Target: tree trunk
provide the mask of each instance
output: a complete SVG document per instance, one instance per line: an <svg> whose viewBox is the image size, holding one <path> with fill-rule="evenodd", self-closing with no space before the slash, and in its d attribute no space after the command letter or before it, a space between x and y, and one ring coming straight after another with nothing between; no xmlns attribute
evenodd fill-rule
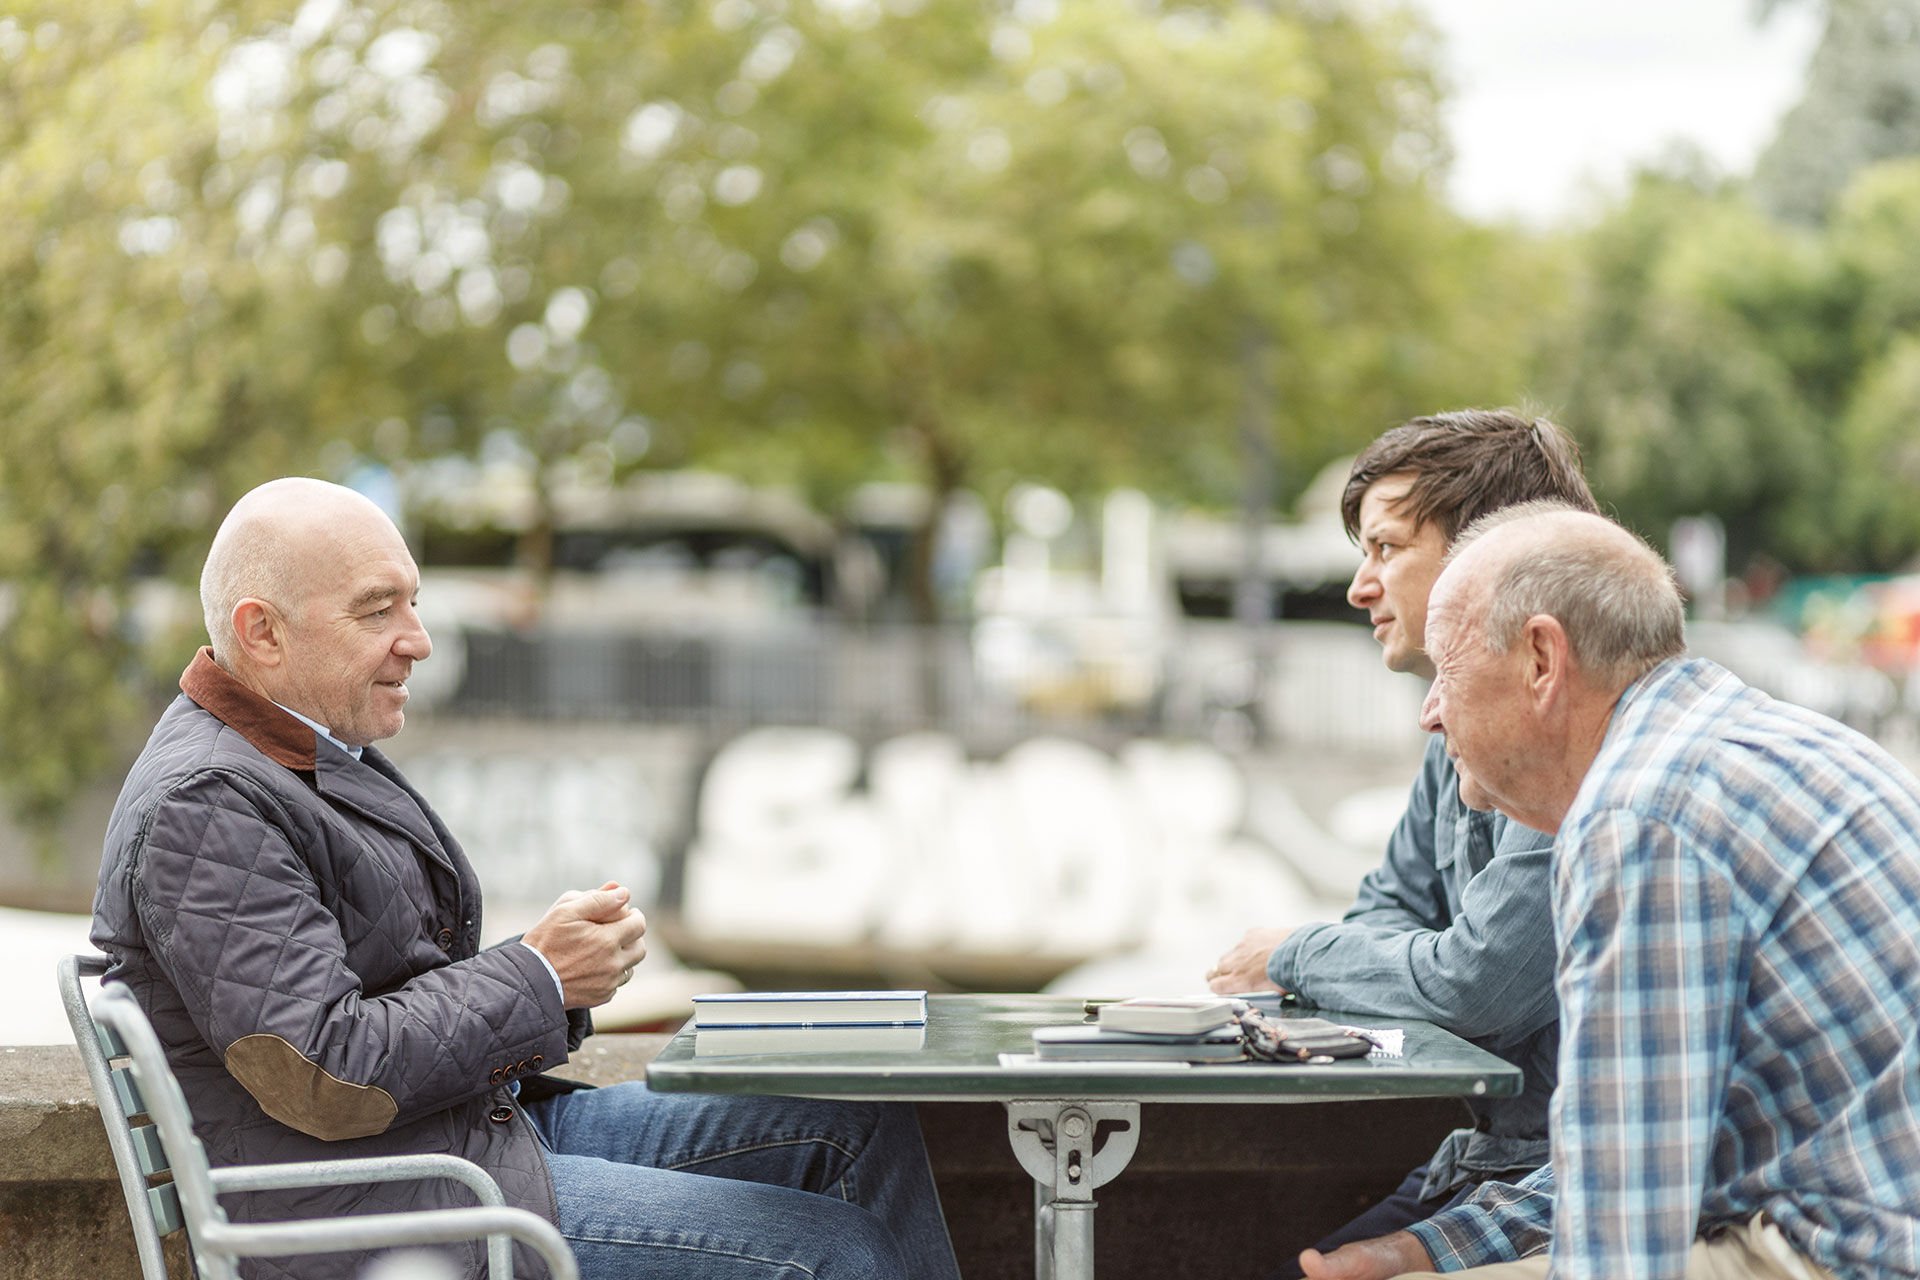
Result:
<svg viewBox="0 0 1920 1280"><path fill-rule="evenodd" d="M943 518L949 502L964 480L964 462L941 433L939 423L929 414L918 415L913 428L925 463L928 500L911 542L907 588L916 635L917 687L921 718L929 725L939 724L946 716L942 664L944 611L933 575Z"/></svg>

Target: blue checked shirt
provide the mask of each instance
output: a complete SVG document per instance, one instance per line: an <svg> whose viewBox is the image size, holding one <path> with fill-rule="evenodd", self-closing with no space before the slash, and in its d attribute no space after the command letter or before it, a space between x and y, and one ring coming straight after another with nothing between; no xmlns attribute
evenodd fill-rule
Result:
<svg viewBox="0 0 1920 1280"><path fill-rule="evenodd" d="M1765 1212L1800 1253L1843 1277L1920 1277L1920 782L1869 740L1822 716L1766 697L1708 661L1676 658L1629 687L1556 841L1554 899L1564 1037L1552 1114L1553 1164L1517 1188L1487 1187L1465 1204L1412 1228L1443 1270L1515 1258L1551 1243L1553 1277L1681 1278L1692 1240Z"/></svg>
<svg viewBox="0 0 1920 1280"><path fill-rule="evenodd" d="M1269 956L1268 974L1277 985L1323 1007L1432 1021L1521 1067L1523 1094L1512 1098L1468 1099L1475 1126L1452 1133L1431 1158L1421 1195L1427 1199L1511 1170L1534 1168L1547 1160L1548 1100L1553 1090L1558 1027L1553 981L1555 955L1550 902L1552 838L1499 815L1469 810L1458 797L1458 775L1441 736L1434 735L1382 864L1364 879L1353 907L1339 923L1308 924L1296 930Z"/></svg>

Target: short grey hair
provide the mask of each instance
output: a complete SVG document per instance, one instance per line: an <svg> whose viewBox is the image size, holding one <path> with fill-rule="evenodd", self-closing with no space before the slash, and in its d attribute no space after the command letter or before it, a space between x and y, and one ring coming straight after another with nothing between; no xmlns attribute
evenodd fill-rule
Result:
<svg viewBox="0 0 1920 1280"><path fill-rule="evenodd" d="M1590 679L1610 687L1624 687L1663 661L1685 653L1684 603L1673 570L1646 541L1618 524L1558 501L1535 501L1504 508L1480 518L1462 532L1447 556L1448 564L1493 530L1531 518L1564 517L1547 523L1539 544L1514 552L1494 570L1479 623L1484 639L1492 652L1505 653L1528 619L1542 614L1557 619L1566 633L1575 658Z"/></svg>

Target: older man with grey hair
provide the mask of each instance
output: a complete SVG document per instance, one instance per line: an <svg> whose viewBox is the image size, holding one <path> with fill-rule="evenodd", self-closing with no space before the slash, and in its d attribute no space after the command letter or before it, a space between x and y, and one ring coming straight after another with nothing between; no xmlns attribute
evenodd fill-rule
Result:
<svg viewBox="0 0 1920 1280"><path fill-rule="evenodd" d="M1592 514L1539 503L1494 514L1464 534L1433 591L1425 638L1438 675L1422 715L1502 811L1554 835L1554 905L1563 1036L1551 1124L1552 1164L1518 1186L1494 1186L1406 1231L1304 1259L1308 1276L1349 1280L1468 1268L1481 1277L1920 1277L1920 836L1920 783L1876 745L1838 723L1759 693L1713 663L1684 655L1681 601L1667 565L1631 533Z"/></svg>

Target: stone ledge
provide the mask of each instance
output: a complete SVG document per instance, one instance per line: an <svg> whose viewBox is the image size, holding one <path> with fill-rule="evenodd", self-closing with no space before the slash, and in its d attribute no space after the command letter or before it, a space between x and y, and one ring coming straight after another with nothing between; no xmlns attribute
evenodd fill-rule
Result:
<svg viewBox="0 0 1920 1280"><path fill-rule="evenodd" d="M0 1163L0 1184L112 1180L117 1178L98 1110L77 1049L71 1045L0 1047L0 1146L10 1157ZM594 1036L562 1069L568 1076L598 1085L642 1078L646 1064L671 1037L663 1034Z"/></svg>

